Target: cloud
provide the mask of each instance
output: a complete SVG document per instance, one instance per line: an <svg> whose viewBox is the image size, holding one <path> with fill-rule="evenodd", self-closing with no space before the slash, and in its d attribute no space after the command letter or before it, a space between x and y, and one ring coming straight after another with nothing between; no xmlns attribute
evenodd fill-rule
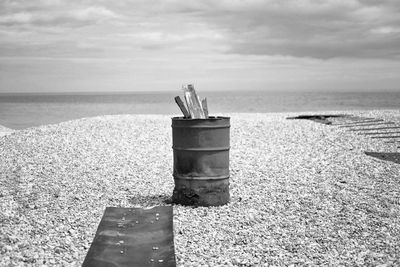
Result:
<svg viewBox="0 0 400 267"><path fill-rule="evenodd" d="M373 58L400 59L400 2L395 0L380 2L369 0L221 0L147 0L125 1L85 0L79 1L53 0L40 1L1 1L0 6L0 42L6 38L8 43L14 40L16 48L28 45L17 35L24 31L37 33L30 41L45 39L48 46L55 46L51 53L56 53L56 45L71 40L83 42L102 51L108 51L110 56L123 53L118 47L129 53L130 49L156 50L170 50L186 52L219 53L243 55L270 56L284 56L304 58L328 59L337 58ZM93 26L89 29L71 33L70 28L82 28L86 26ZM68 49L65 45L58 49Z"/></svg>
<svg viewBox="0 0 400 267"><path fill-rule="evenodd" d="M80 41L74 40L66 40L54 41L50 42L43 40L45 41L39 42L40 41L31 42L27 45L23 44L17 44L10 42L6 42L0 43L0 57L11 57L15 56L20 57L52 57L56 56L57 58L80 57L97 57L104 53L104 49L98 46L94 46Z"/></svg>
<svg viewBox="0 0 400 267"><path fill-rule="evenodd" d="M371 32L377 34L383 34L385 35L390 34L394 34L400 33L400 27L397 27L384 26L380 27L371 29Z"/></svg>
<svg viewBox="0 0 400 267"><path fill-rule="evenodd" d="M120 17L116 13L105 7L101 6L90 6L84 7L63 5L57 6L53 4L49 5L44 5L42 9L33 9L28 6L24 9L20 7L16 9L12 9L10 13L0 15L0 26L6 27L29 26L51 27L60 26L64 26L77 27L95 24Z"/></svg>
<svg viewBox="0 0 400 267"><path fill-rule="evenodd" d="M285 55L299 57L310 57L324 59L339 57L367 58L382 57L394 58L400 56L400 41L398 32L394 30L386 30L384 35L373 34L374 29L397 29L400 25L399 3L386 6L381 4L367 5L357 1L233 1L232 6L223 1L213 11L201 12L192 10L193 14L201 16L209 23L217 27L228 36L231 45L227 52L248 55Z"/></svg>
<svg viewBox="0 0 400 267"><path fill-rule="evenodd" d="M226 53L230 53L246 55L277 55L325 59L345 57L360 58L398 58L400 54L400 46L399 33L396 29L400 28L400 2L394 1L383 2L348 0L326 0L322 1L306 0L301 1L293 0L251 0L243 1L237 0L205 1L189 0L184 1L166 0L156 7L158 13L168 13L202 23L223 35L227 46Z"/></svg>
<svg viewBox="0 0 400 267"><path fill-rule="evenodd" d="M3 25L25 24L30 23L32 20L32 15L31 13L21 12L22 13L17 13L1 17L0 18L0 24Z"/></svg>
<svg viewBox="0 0 400 267"><path fill-rule="evenodd" d="M114 12L104 7L92 6L87 8L76 10L75 10L69 13L70 17L76 20L81 21L92 21L97 22L119 17Z"/></svg>

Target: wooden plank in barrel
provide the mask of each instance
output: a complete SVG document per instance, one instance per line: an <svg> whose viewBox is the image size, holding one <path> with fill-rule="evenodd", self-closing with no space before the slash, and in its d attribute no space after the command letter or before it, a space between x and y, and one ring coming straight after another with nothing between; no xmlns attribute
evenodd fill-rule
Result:
<svg viewBox="0 0 400 267"><path fill-rule="evenodd" d="M199 97L198 97L193 85L189 84L188 86L184 87L183 86L184 92L184 94L188 110L192 119L205 119L204 111L203 111Z"/></svg>
<svg viewBox="0 0 400 267"><path fill-rule="evenodd" d="M183 102L179 96L176 96L175 99L175 101L179 107L184 116L184 118L190 118L190 115Z"/></svg>
<svg viewBox="0 0 400 267"><path fill-rule="evenodd" d="M208 119L209 115L208 107L207 102L207 98L205 98L200 102L202 103L202 107L204 112L205 118Z"/></svg>

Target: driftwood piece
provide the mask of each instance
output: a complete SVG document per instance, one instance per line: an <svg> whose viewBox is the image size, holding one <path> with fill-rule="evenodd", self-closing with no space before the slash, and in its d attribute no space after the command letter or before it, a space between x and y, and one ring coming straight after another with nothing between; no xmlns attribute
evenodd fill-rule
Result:
<svg viewBox="0 0 400 267"><path fill-rule="evenodd" d="M367 152L366 150L365 154L369 156L370 156L383 160L389 161L400 164L400 153L392 152Z"/></svg>
<svg viewBox="0 0 400 267"><path fill-rule="evenodd" d="M353 125L349 125L339 126L337 127L344 128L350 128L359 127L372 126L379 125L392 124L396 124L393 122L378 122L374 123L362 124Z"/></svg>
<svg viewBox="0 0 400 267"><path fill-rule="evenodd" d="M313 121L319 123L330 125L333 123L327 119L332 117L334 117L333 118L346 116L344 115L298 115L300 116L292 117L288 117L285 119L305 119Z"/></svg>
<svg viewBox="0 0 400 267"><path fill-rule="evenodd" d="M381 132L365 133L358 133L358 135L383 135L396 134L400 134L400 132L398 131L394 131L396 132Z"/></svg>
<svg viewBox="0 0 400 267"><path fill-rule="evenodd" d="M395 129L399 129L400 127L398 126L394 126L392 127L386 127L370 128L366 128L352 129L348 131L371 131L380 130Z"/></svg>
<svg viewBox="0 0 400 267"><path fill-rule="evenodd" d="M379 119L375 119L373 120L368 120L356 121L348 122L340 124L335 124L335 126L349 126L359 124L370 123L381 122L385 120Z"/></svg>
<svg viewBox="0 0 400 267"><path fill-rule="evenodd" d="M188 85L187 87L183 87L185 96L185 98L188 110L192 119L205 119L205 116L199 99L194 89L193 85Z"/></svg>
<svg viewBox="0 0 400 267"><path fill-rule="evenodd" d="M376 119L371 117L366 117L354 116L350 115L345 119L348 119L352 121L358 121L371 120Z"/></svg>
<svg viewBox="0 0 400 267"><path fill-rule="evenodd" d="M400 137L399 135L395 136L389 135L385 135L383 136L374 136L370 138L373 139L387 139L396 138L400 138Z"/></svg>
<svg viewBox="0 0 400 267"><path fill-rule="evenodd" d="M176 96L175 99L175 101L179 107L184 116L184 118L190 118L190 115L183 102L179 96Z"/></svg>
<svg viewBox="0 0 400 267"><path fill-rule="evenodd" d="M207 120L209 112L208 111L207 98L204 98L201 102L205 117Z"/></svg>

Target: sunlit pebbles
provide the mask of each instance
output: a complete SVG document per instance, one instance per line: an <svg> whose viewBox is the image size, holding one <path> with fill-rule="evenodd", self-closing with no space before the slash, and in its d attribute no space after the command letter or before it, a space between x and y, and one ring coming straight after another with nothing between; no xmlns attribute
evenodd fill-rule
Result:
<svg viewBox="0 0 400 267"><path fill-rule="evenodd" d="M174 222L175 250L178 266L246 266L273 265L281 266L296 265L399 265L400 240L399 165L365 156L364 151L397 151L396 145L352 133L342 128L324 125L309 121L286 120L286 116L294 116L300 113L286 114L217 114L231 116L230 192L232 201L226 206L205 208L174 206ZM19 131L0 138L0 266L20 265L81 266L106 206L147 207L165 204L173 191L171 133L171 121L169 116L147 115L119 115L84 119ZM398 122L400 115L398 111L373 111L369 112L353 112L360 115Z"/></svg>

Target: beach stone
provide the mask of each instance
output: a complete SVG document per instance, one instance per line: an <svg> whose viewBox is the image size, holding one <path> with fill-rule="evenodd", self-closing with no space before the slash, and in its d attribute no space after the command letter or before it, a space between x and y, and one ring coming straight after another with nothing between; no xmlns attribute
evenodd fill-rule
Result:
<svg viewBox="0 0 400 267"><path fill-rule="evenodd" d="M231 199L227 205L216 207L190 207L174 204L174 242L178 266L263 266L313 265L330 266L378 265L389 263L395 266L399 262L400 226L399 180L400 164L384 161L364 155L364 151L398 152L397 145L358 135L341 128L308 121L285 120L299 113L275 113L271 114L228 114L231 118L230 182L229 187ZM0 139L0 241L0 266L42 265L53 266L80 266L92 241L105 206L133 207L148 207L156 205L168 205L163 202L171 197L174 188L170 115L116 115L88 118L18 131ZM350 111L355 115L378 118L399 123L400 111L394 110ZM38 206L34 210L25 204ZM348 149L350 143L353 150Z"/></svg>

